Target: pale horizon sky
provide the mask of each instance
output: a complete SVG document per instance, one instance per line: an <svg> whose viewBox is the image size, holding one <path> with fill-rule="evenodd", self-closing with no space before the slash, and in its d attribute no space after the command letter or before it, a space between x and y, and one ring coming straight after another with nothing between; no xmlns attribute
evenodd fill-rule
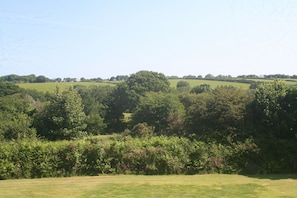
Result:
<svg viewBox="0 0 297 198"><path fill-rule="evenodd" d="M118 75L129 75L141 70L147 70L163 73L167 76L206 75L206 74L235 76L253 74L259 75L268 74L278 74L297 75L297 1L292 0L140 0L89 0L83 1L71 0L2 0L0 4L0 76L12 74L23 75L35 74L55 78L59 77L90 78L100 77L105 79Z"/></svg>

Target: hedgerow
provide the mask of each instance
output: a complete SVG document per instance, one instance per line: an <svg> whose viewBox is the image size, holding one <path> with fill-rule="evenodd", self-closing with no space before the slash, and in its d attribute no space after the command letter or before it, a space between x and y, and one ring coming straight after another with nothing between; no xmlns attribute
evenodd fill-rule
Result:
<svg viewBox="0 0 297 198"><path fill-rule="evenodd" d="M2 143L0 146L0 179L25 178L58 177L84 175L117 174L152 174L156 175L169 174L190 174L213 173L238 173L245 170L246 155L254 155L257 150L255 145L250 141L242 142L226 145L193 141L186 138L160 136L149 138L138 138L124 137L121 139L96 139L69 141L46 142L42 141L29 141Z"/></svg>

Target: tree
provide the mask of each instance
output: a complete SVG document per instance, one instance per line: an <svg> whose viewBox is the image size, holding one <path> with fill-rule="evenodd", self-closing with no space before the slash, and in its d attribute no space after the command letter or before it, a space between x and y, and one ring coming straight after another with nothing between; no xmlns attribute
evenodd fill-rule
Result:
<svg viewBox="0 0 297 198"><path fill-rule="evenodd" d="M246 107L249 103L252 97L244 91L233 87L221 86L223 87L218 87L211 92L206 92L202 94L197 95L196 98L192 99L192 104L188 104L187 113L187 126L188 130L200 136L213 137L218 139L218 140L229 135L240 132L244 125L244 120L246 111Z"/></svg>
<svg viewBox="0 0 297 198"><path fill-rule="evenodd" d="M133 90L137 94L144 96L146 92L167 92L167 94L170 90L170 83L164 74L150 71L140 71L134 74L133 74L127 79L126 83L127 85L129 90Z"/></svg>
<svg viewBox="0 0 297 198"><path fill-rule="evenodd" d="M105 119L109 132L119 132L123 131L126 127L126 123L123 122L124 114L125 112L128 113L132 112L138 104L139 98L141 96L137 95L134 91L129 90L127 84L125 83L121 83L116 86L116 88L111 92L107 105L108 107L106 112Z"/></svg>
<svg viewBox="0 0 297 198"><path fill-rule="evenodd" d="M49 105L46 106L45 110L38 115L39 119L37 123L36 123L39 134L51 140L68 139L76 138L85 135L85 130L86 126L85 122L86 116L83 111L83 107L81 98L74 89L70 87L70 88L60 93L57 87L56 95L54 99L50 101Z"/></svg>
<svg viewBox="0 0 297 198"><path fill-rule="evenodd" d="M2 83L1 81L0 86L0 97L8 95L10 95L20 92L20 90L19 86L12 83Z"/></svg>
<svg viewBox="0 0 297 198"><path fill-rule="evenodd" d="M141 98L145 96L149 92L162 92L167 93L171 91L170 84L167 78L163 74L155 72L147 71L140 71L131 75L127 80L122 83L117 84L117 86L114 90L110 95L110 99L108 105L108 110L105 118L108 124L108 128L114 132L117 131L121 131L125 129L126 125L123 121L123 117L124 117L123 113L133 113L140 102Z"/></svg>
<svg viewBox="0 0 297 198"><path fill-rule="evenodd" d="M135 125L134 125L130 133L132 137L141 137L139 138L146 137L152 137L154 132L154 127L152 126L150 126L146 123L139 123Z"/></svg>
<svg viewBox="0 0 297 198"><path fill-rule="evenodd" d="M205 77L205 79L214 79L215 77L215 76L211 74L207 74Z"/></svg>
<svg viewBox="0 0 297 198"><path fill-rule="evenodd" d="M24 98L22 98L21 94L15 94L7 96L0 97L0 110L1 108L0 115L0 140L18 140L26 138L36 138L36 131L32 126L33 120L31 117L32 111L35 110L31 107L29 102Z"/></svg>
<svg viewBox="0 0 297 198"><path fill-rule="evenodd" d="M179 135L183 133L183 124L185 111L183 106L178 99L176 95L168 93L154 92L148 92L141 100L136 110L132 116L132 126L136 125L139 123L146 123L150 126L153 126L156 134L173 135Z"/></svg>
<svg viewBox="0 0 297 198"><path fill-rule="evenodd" d="M47 77L40 75L42 76L37 76L36 79L36 83L39 83L50 82L50 79L46 78Z"/></svg>
<svg viewBox="0 0 297 198"><path fill-rule="evenodd" d="M130 77L126 75L118 75L117 77L116 75L116 80L119 81L123 81L128 79Z"/></svg>
<svg viewBox="0 0 297 198"><path fill-rule="evenodd" d="M84 113L85 113L87 117L86 122L87 126L86 131L90 134L94 134L96 135L104 133L106 128L106 123L104 122L104 118L106 114L107 108L107 102L109 99L109 95L112 91L114 87L108 86L92 86L88 87L82 86L76 86L75 88L80 96L81 96L83 105L84 107Z"/></svg>
<svg viewBox="0 0 297 198"><path fill-rule="evenodd" d="M196 79L197 77L193 75L186 75L188 76L183 76L183 79Z"/></svg>
<svg viewBox="0 0 297 198"><path fill-rule="evenodd" d="M209 84L203 84L196 86L191 89L191 93L199 94L205 92L210 92L211 90L211 88Z"/></svg>
<svg viewBox="0 0 297 198"><path fill-rule="evenodd" d="M297 139L297 87L293 87L289 89L284 99L282 104L283 114L283 122L281 123L284 123L282 128L283 134L281 135L285 138L290 139L294 138L294 134Z"/></svg>
<svg viewBox="0 0 297 198"><path fill-rule="evenodd" d="M189 92L191 88L189 83L186 81L179 81L176 86L178 92Z"/></svg>
<svg viewBox="0 0 297 198"><path fill-rule="evenodd" d="M294 91L289 93L291 94L287 97L288 90L288 86L283 81L279 80L275 80L271 82L260 84L255 93L255 98L250 108L252 109L252 121L257 131L263 133L257 135L266 136L280 138L286 138L288 134L286 134L285 126L287 125L287 114L288 108L291 104L290 103L292 102L290 98L294 95Z"/></svg>

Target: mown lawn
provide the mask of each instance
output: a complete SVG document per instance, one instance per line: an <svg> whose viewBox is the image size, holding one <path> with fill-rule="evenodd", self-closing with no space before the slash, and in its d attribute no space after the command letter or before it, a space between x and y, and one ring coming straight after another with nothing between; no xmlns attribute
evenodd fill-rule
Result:
<svg viewBox="0 0 297 198"><path fill-rule="evenodd" d="M4 198L9 197L87 197L129 197L127 198L136 197L229 197L243 198L246 197L293 197L297 197L297 175L282 175L250 176L210 174L212 175L199 175L187 176L183 175L159 176L141 176L125 175L107 176L85 177L54 178L34 179L4 180L0 181L0 197Z"/></svg>

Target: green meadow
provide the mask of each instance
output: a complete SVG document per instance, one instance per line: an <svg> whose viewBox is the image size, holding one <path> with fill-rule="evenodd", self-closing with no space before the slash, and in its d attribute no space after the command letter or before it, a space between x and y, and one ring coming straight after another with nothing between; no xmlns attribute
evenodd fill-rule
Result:
<svg viewBox="0 0 297 198"><path fill-rule="evenodd" d="M218 86L232 86L243 89L248 89L250 85L251 84L246 83L232 82L221 81L215 80L195 79L170 79L169 82L170 80L171 87L176 87L177 83L180 81L185 81L189 83L191 87L199 86L199 85L204 84L208 84L212 87L210 88L216 88Z"/></svg>
<svg viewBox="0 0 297 198"><path fill-rule="evenodd" d="M96 85L97 86L103 86L107 85L114 86L117 84L114 82L104 81L102 82L64 82L56 83L58 82L40 83L24 83L18 84L21 88L30 89L38 91L47 92L53 93L56 89L58 85L61 91L62 90L71 86L79 85L88 86ZM233 86L238 88L247 89L249 88L250 84L245 83L231 82L220 81L199 79L171 79L169 80L171 87L175 88L178 82L181 81L185 81L189 83L191 87L194 87L203 84L208 84L213 88L214 88L218 86Z"/></svg>
<svg viewBox="0 0 297 198"><path fill-rule="evenodd" d="M88 86L94 86L92 85L98 86L98 85L102 86L111 85L109 86L113 86L117 83L107 82L59 82L61 83L55 82L50 82L46 83L24 83L18 84L21 88L30 89L38 91L54 93L56 89L57 85L61 91L69 87L77 85Z"/></svg>
<svg viewBox="0 0 297 198"><path fill-rule="evenodd" d="M71 86L79 85L86 86L93 86L91 85L100 86L105 86L107 85L114 86L118 83L116 82L105 81L101 82L63 82L57 83L59 82L39 83L23 83L17 84L21 87L26 89L30 89L44 92L48 92L53 93L58 85L61 91L62 90ZM170 79L169 81L172 88L176 88L177 83L180 81L185 81L189 83L191 87L200 86L198 85L204 84L208 84L212 87L210 88L215 88L218 86L232 86L238 88L244 89L248 89L250 85L250 84L246 83L234 82L221 81L217 80L195 79ZM246 79L248 80L252 80L256 82L270 82L273 80L261 79ZM293 80L289 81L285 80L285 82L289 85L297 85L297 80L295 81Z"/></svg>
<svg viewBox="0 0 297 198"><path fill-rule="evenodd" d="M297 196L297 175L272 175L252 176L230 175L211 174L209 175L178 175L163 176L123 175L105 176L83 177L54 178L32 179L6 180L0 181L0 190L2 198L26 197L30 198L41 197L45 198L50 197L57 197L61 198L66 197L95 197L107 197L105 198L117 197L126 198L141 197L223 197L233 198L232 197L240 198L267 197L267 198L280 197L292 198Z"/></svg>
<svg viewBox="0 0 297 198"><path fill-rule="evenodd" d="M289 85L296 85L297 83L297 79L281 79ZM248 80L252 80L256 82L265 82L263 83L267 82L271 82L274 80L272 79L245 79Z"/></svg>

